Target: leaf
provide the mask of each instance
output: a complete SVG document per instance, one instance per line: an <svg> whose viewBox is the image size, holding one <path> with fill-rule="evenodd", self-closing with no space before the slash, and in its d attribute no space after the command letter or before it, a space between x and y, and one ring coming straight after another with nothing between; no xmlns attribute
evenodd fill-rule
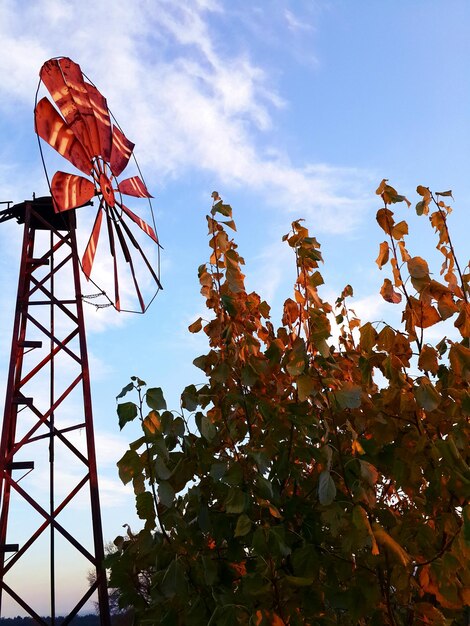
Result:
<svg viewBox="0 0 470 626"><path fill-rule="evenodd" d="M166 465L162 457L158 456L155 462L155 471L158 478L162 480L166 480L171 477L172 473L172 472Z"/></svg>
<svg viewBox="0 0 470 626"><path fill-rule="evenodd" d="M202 319L200 316L197 320L190 325L188 327L189 332L194 333L196 333L200 331L202 327Z"/></svg>
<svg viewBox="0 0 470 626"><path fill-rule="evenodd" d="M454 325L459 331L463 338L470 338L470 303L462 302L460 312L454 323Z"/></svg>
<svg viewBox="0 0 470 626"><path fill-rule="evenodd" d="M361 400L362 390L360 386L354 385L350 383L344 383L343 387L339 390L335 392L335 397L338 403L342 409L348 408L353 409L359 408L361 404Z"/></svg>
<svg viewBox="0 0 470 626"><path fill-rule="evenodd" d="M153 498L151 492L145 491L136 495L136 509L139 519L155 522L155 514L154 503Z"/></svg>
<svg viewBox="0 0 470 626"><path fill-rule="evenodd" d="M198 393L195 385L191 384L184 389L182 393L181 398L182 407L192 412L198 407L199 403L198 397Z"/></svg>
<svg viewBox="0 0 470 626"><path fill-rule="evenodd" d="M230 489L225 505L227 513L240 514L245 510L246 504L246 494L237 488Z"/></svg>
<svg viewBox="0 0 470 626"><path fill-rule="evenodd" d="M234 534L235 537L241 537L246 535L250 532L252 523L250 519L246 513L242 513L238 518Z"/></svg>
<svg viewBox="0 0 470 626"><path fill-rule="evenodd" d="M391 282L389 278L385 278L380 292L383 298L388 302L397 304L401 302L402 298L401 294L395 291Z"/></svg>
<svg viewBox="0 0 470 626"><path fill-rule="evenodd" d="M352 519L354 526L360 530L365 529L371 540L372 553L374 556L379 555L380 552L366 511L361 505L354 505L352 513Z"/></svg>
<svg viewBox="0 0 470 626"><path fill-rule="evenodd" d="M117 404L117 411L120 429L122 430L125 424L135 419L138 413L138 410L136 404L132 402L128 402L124 403Z"/></svg>
<svg viewBox="0 0 470 626"><path fill-rule="evenodd" d="M408 226L407 222L403 220L404 221L401 221L393 227L392 231L392 235L394 239L399 240L405 237L403 236L408 234Z"/></svg>
<svg viewBox="0 0 470 626"><path fill-rule="evenodd" d="M161 388L152 388L147 390L146 397L146 401L148 406L153 409L158 410L167 410L167 405L165 399L164 401L163 393Z"/></svg>
<svg viewBox="0 0 470 626"><path fill-rule="evenodd" d="M285 575L285 580L291 585L297 587L302 587L311 586L313 583L315 579L310 577L302 577L289 575Z"/></svg>
<svg viewBox="0 0 470 626"><path fill-rule="evenodd" d="M377 333L375 329L371 323L368 322L359 329L360 335L360 344L361 350L366 352L370 352L376 343L377 339Z"/></svg>
<svg viewBox="0 0 470 626"><path fill-rule="evenodd" d="M158 492L158 496L159 500L162 504L168 508L172 507L175 496L175 491L171 485L168 481L164 480L159 483Z"/></svg>
<svg viewBox="0 0 470 626"><path fill-rule="evenodd" d="M439 196L446 197L450 197L453 199L452 191L450 190L442 192L436 192L436 195Z"/></svg>
<svg viewBox="0 0 470 626"><path fill-rule="evenodd" d="M237 231L237 229L234 221L233 220L230 220L226 221L222 221L223 225L224 224L230 228L235 231Z"/></svg>
<svg viewBox="0 0 470 626"><path fill-rule="evenodd" d="M378 211L376 217L377 221L380 226L385 232L387 234L391 235L392 231L394 225L393 212L388 209L384 208Z"/></svg>
<svg viewBox="0 0 470 626"><path fill-rule="evenodd" d="M428 265L426 261L420 257L413 257L408 260L407 263L409 273L412 278L423 278L429 275L429 269Z"/></svg>
<svg viewBox="0 0 470 626"><path fill-rule="evenodd" d="M203 415L200 419L200 430L201 434L207 441L211 441L215 436L217 432L215 426L207 416Z"/></svg>
<svg viewBox="0 0 470 626"><path fill-rule="evenodd" d="M429 372L433 374L436 374L438 370L438 353L436 349L428 345L424 345L419 356L418 363L419 368L423 371Z"/></svg>
<svg viewBox="0 0 470 626"><path fill-rule="evenodd" d="M315 388L315 384L313 378L307 374L303 374L297 378L297 387L299 399L302 403L313 394Z"/></svg>
<svg viewBox="0 0 470 626"><path fill-rule="evenodd" d="M118 468L119 476L123 484L127 484L131 481L133 477L138 476L142 470L142 464L141 459L139 455L136 451L132 450L127 450L121 459L117 463Z"/></svg>
<svg viewBox="0 0 470 626"><path fill-rule="evenodd" d="M388 243L385 241L380 244L379 253L379 254L375 262L376 262L380 270L388 261L389 259L389 247Z"/></svg>
<svg viewBox="0 0 470 626"><path fill-rule="evenodd" d="M319 477L318 494L320 503L323 505L330 505L334 500L336 496L336 487L333 479L329 471L323 470Z"/></svg>
<svg viewBox="0 0 470 626"><path fill-rule="evenodd" d="M120 393L116 396L116 400L123 398L126 394L134 389L134 384L131 382L122 389Z"/></svg>
<svg viewBox="0 0 470 626"><path fill-rule="evenodd" d="M376 541L380 544L386 547L389 551L395 555L397 559L401 562L403 566L407 566L410 563L411 559L405 550L399 545L397 541L390 536L378 523L373 523L372 528Z"/></svg>
<svg viewBox="0 0 470 626"><path fill-rule="evenodd" d="M159 413L152 410L146 417L143 421L143 426L150 434L154 434L161 431L162 427L162 423Z"/></svg>
<svg viewBox="0 0 470 626"><path fill-rule="evenodd" d="M414 394L417 401L420 406L427 411L433 411L439 406L441 399L438 392L427 377L422 377L418 380L420 381L418 386L414 388Z"/></svg>

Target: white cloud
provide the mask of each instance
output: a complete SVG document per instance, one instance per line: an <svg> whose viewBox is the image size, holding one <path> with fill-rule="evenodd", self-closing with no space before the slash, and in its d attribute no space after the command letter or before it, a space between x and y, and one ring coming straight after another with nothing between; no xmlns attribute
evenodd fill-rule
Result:
<svg viewBox="0 0 470 626"><path fill-rule="evenodd" d="M364 213L364 190L369 188L367 174L362 171L315 164L296 166L276 145L271 135L276 109L284 105L283 99L270 84L269 68L262 68L251 60L248 51L237 53L227 51L217 32L211 28L211 16L224 12L222 5L212 2L192 2L176 5L165 0L147 4L130 4L121 0L114 2L111 11L107 2L97 4L87 0L78 4L49 0L27 5L27 20L9 3L3 9L5 27L1 33L5 50L14 44L14 51L0 61L0 75L8 78L0 84L1 90L23 101L31 101L34 81L41 63L49 56L60 51L74 57L107 97L121 124L138 146L137 153L146 171L153 170L161 180L178 176L192 169L208 172L226 186L250 188L261 193L277 210L300 211L307 217L314 216L318 231L343 232L352 229ZM302 23L288 10L285 15L291 27ZM28 56L16 43L19 37L27 38ZM19 86L9 88L10 77L20 75ZM51 40L58 50L51 51Z"/></svg>

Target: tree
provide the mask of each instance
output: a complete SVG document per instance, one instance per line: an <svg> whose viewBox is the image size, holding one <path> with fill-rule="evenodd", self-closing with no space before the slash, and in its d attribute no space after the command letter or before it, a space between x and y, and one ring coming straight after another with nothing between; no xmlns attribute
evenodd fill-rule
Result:
<svg viewBox="0 0 470 626"><path fill-rule="evenodd" d="M403 306L403 327L395 328L386 323L361 323L347 304L353 290L348 284L333 305L321 299L320 245L300 220L283 239L292 249L297 271L293 295L284 304L282 324L276 331L269 318L270 308L256 293L246 293L242 271L243 260L227 231L235 228L230 207L219 202L208 217L210 261L198 269L199 283L212 318L192 323L189 332L206 332L210 350L193 361L206 375L206 384L186 386L181 396L181 411L168 412L161 388L149 388L137 376L118 394L119 427L140 419L143 435L133 443L118 464L121 481L134 484L137 511L145 526L136 536L116 539L118 551L109 558L111 585L119 590L123 606L134 605L137 624L225 626L239 624L265 625L467 625L470 596L470 470L469 466L470 364L470 272L459 265L448 229L448 192L434 193L420 185L416 213L429 216L443 259L440 282L433 277L426 261L407 252L408 223L396 220L391 206L408 201L383 180L376 193L384 200L376 220L386 235L377 259L378 268L392 267L380 290L386 301ZM462 339L443 338L435 345L426 342L426 329L451 318ZM332 323L339 328L339 341L332 341Z"/></svg>

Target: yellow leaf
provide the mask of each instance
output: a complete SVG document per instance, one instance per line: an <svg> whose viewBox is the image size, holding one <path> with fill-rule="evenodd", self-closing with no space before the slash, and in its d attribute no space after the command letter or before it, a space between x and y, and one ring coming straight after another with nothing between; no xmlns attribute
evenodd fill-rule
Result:
<svg viewBox="0 0 470 626"><path fill-rule="evenodd" d="M374 523L372 527L375 538L378 543L386 547L389 551L393 553L402 564L403 566L407 566L410 563L411 559L405 550L399 545L397 541L390 536L378 523Z"/></svg>

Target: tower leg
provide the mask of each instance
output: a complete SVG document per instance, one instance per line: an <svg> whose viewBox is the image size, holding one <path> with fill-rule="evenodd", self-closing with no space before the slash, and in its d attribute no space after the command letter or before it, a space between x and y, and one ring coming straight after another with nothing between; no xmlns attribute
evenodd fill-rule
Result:
<svg viewBox="0 0 470 626"><path fill-rule="evenodd" d="M35 551L49 535L49 571L50 623L55 624L57 609L58 570L64 555L58 546L58 539L89 569L94 571L90 588L80 591L65 616L64 624L69 624L96 591L101 626L110 626L110 622L99 497L89 369L75 230L75 216L72 210L65 215L56 215L49 197L45 207L43 199L24 203L20 217L24 224L24 233L2 433L0 443L0 617L7 599L13 600L40 624L48 623L38 616L45 609L37 609L26 593L32 579L27 576L29 562L33 563ZM89 548L73 522L79 494L87 497L92 540ZM48 466L47 494L34 489L30 478L41 471L41 463ZM73 482L64 488L60 477L74 467ZM23 521L30 518L36 520L24 531ZM32 564L30 575L39 576ZM22 536L15 542L15 533Z"/></svg>

